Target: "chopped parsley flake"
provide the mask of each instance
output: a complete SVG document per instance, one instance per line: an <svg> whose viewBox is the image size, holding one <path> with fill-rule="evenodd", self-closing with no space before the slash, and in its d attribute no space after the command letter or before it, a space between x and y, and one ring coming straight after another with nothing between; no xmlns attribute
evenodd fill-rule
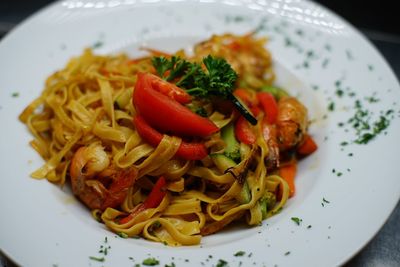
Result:
<svg viewBox="0 0 400 267"><path fill-rule="evenodd" d="M306 54L307 58L313 58L315 55L313 51L311 50L309 50L309 52L308 50Z"/></svg>
<svg viewBox="0 0 400 267"><path fill-rule="evenodd" d="M173 262L170 264L165 264L165 266L163 267L176 267L175 263ZM204 265L204 263L201 264Z"/></svg>
<svg viewBox="0 0 400 267"><path fill-rule="evenodd" d="M297 35L302 36L303 36L304 32L300 29L297 29L296 32Z"/></svg>
<svg viewBox="0 0 400 267"><path fill-rule="evenodd" d="M148 266L154 266L159 265L159 261L157 259L153 258L146 258L148 259L143 260L142 264Z"/></svg>
<svg viewBox="0 0 400 267"><path fill-rule="evenodd" d="M129 237L126 233L122 232L118 232L117 235L122 238L128 238Z"/></svg>
<svg viewBox="0 0 400 267"><path fill-rule="evenodd" d="M375 103L379 102L379 99L373 96L368 97L364 98L370 103Z"/></svg>
<svg viewBox="0 0 400 267"><path fill-rule="evenodd" d="M100 262L104 262L105 260L105 258L103 257L99 258L101 257L98 257L90 256L89 259Z"/></svg>
<svg viewBox="0 0 400 267"><path fill-rule="evenodd" d="M12 92L12 97L16 98L17 97L19 96L19 92L14 92L13 94Z"/></svg>
<svg viewBox="0 0 400 267"><path fill-rule="evenodd" d="M318 90L319 88L319 86L317 85L312 85L312 89L314 90Z"/></svg>
<svg viewBox="0 0 400 267"><path fill-rule="evenodd" d="M331 45L330 44L326 44L324 48L328 51L331 51L332 49Z"/></svg>
<svg viewBox="0 0 400 267"><path fill-rule="evenodd" d="M338 97L342 97L344 95L344 91L341 89L337 89L336 92L335 92Z"/></svg>
<svg viewBox="0 0 400 267"><path fill-rule="evenodd" d="M329 201L324 198L321 200L326 203L330 203L330 201Z"/></svg>
<svg viewBox="0 0 400 267"><path fill-rule="evenodd" d="M297 217L292 217L291 220L294 221L297 225L301 225L300 224L302 221L303 220Z"/></svg>
<svg viewBox="0 0 400 267"><path fill-rule="evenodd" d="M284 255L287 256L292 252L288 251L287 252L286 251Z"/></svg>
<svg viewBox="0 0 400 267"><path fill-rule="evenodd" d="M219 259L218 263L217 263L216 267L223 267L228 266L228 262L222 259Z"/></svg>
<svg viewBox="0 0 400 267"><path fill-rule="evenodd" d="M328 110L330 111L334 111L335 109L335 103L334 102L330 102L328 105Z"/></svg>
<svg viewBox="0 0 400 267"><path fill-rule="evenodd" d="M312 228L312 225L308 225L307 228L308 229Z"/></svg>
<svg viewBox="0 0 400 267"><path fill-rule="evenodd" d="M348 60L353 60L354 58L351 51L350 50L346 50L346 55Z"/></svg>
<svg viewBox="0 0 400 267"><path fill-rule="evenodd" d="M92 45L93 50L94 49L96 49L102 47L104 43L100 41L98 41L96 42Z"/></svg>
<svg viewBox="0 0 400 267"><path fill-rule="evenodd" d="M235 253L234 256L236 257L240 256L244 256L245 254L245 252L243 251L239 251Z"/></svg>
<svg viewBox="0 0 400 267"><path fill-rule="evenodd" d="M325 68L326 68L329 62L329 59L325 58L322 63L322 67Z"/></svg>

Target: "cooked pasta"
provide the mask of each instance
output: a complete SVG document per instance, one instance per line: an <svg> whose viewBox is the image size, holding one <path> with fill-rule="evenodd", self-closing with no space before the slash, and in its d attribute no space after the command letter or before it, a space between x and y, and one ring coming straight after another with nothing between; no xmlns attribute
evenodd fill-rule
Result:
<svg viewBox="0 0 400 267"><path fill-rule="evenodd" d="M234 221L258 225L265 219L279 212L294 192L293 177L284 177L282 170L296 164L297 150L302 146L302 156L313 152L304 148L310 142L307 133L307 110L298 100L288 95L284 90L272 86L274 78L270 53L264 48L266 39L258 39L251 34L242 36L227 34L213 37L195 46L194 55L189 57L180 51L173 55L149 49L149 56L133 59L125 55L100 56L87 49L81 56L71 59L65 68L52 74L46 81L44 91L20 114L20 120L25 123L33 136L31 145L46 162L43 166L31 174L33 178L44 179L60 185L69 184L76 197L92 211L92 215L111 230L131 237L136 236L174 246L200 244L202 236L218 232ZM207 95L206 90L218 84L218 93ZM222 68L232 77L215 77ZM232 87L224 91L219 90L231 81ZM245 107L239 114L235 105ZM245 119L255 118L252 124Z"/></svg>

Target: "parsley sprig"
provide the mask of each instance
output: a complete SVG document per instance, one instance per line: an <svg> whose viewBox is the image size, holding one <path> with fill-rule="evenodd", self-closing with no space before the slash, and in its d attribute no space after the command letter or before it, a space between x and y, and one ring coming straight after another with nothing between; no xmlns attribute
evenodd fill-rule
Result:
<svg viewBox="0 0 400 267"><path fill-rule="evenodd" d="M169 82L173 82L178 86L183 88L190 94L202 98L208 98L212 96L217 96L232 102L238 110L251 124L255 125L257 121L254 117L233 94L233 91L238 75L232 68L225 59L214 57L210 55L201 60L205 68L204 70L201 64L187 61L177 56L173 56L169 59L162 57L152 57L152 63L159 76Z"/></svg>

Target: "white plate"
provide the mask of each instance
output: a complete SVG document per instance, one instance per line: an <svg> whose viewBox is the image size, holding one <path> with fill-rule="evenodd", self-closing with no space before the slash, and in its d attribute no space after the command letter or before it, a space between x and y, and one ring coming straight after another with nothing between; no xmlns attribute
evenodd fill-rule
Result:
<svg viewBox="0 0 400 267"><path fill-rule="evenodd" d="M160 259L160 267L173 262L178 266L216 265L221 259L236 267L241 261L244 266L332 266L344 263L370 240L383 224L395 206L400 196L400 182L397 168L400 145L397 138L400 131L398 102L400 98L399 84L388 65L374 47L351 26L323 7L307 1L252 1L227 0L222 2L212 1L140 1L130 0L80 1L71 0L55 3L24 22L0 42L0 116L2 125L0 144L0 173L1 177L0 196L0 248L12 259L22 266L131 266L149 257ZM18 113L41 92L46 77L56 70L62 68L71 56L79 55L85 47L94 46L97 53L109 53L125 51L138 56L137 46L146 45L170 51L183 47L187 48L196 41L207 38L213 33L235 32L246 33L256 29L260 36L266 35L271 39L267 46L272 52L277 70L278 82L305 101L315 122L310 129L319 144L319 151L301 162L297 182L297 193L282 212L255 228L235 229L204 238L200 246L172 248L139 239L124 239L117 237L91 218L89 212L70 196L69 192L45 181L32 180L28 174L44 163L28 144L31 137L24 125L17 121ZM352 126L339 127L338 123L345 122L355 114L354 102L359 99L372 115L371 122L379 119L380 112L394 111L386 117L390 120L390 126L367 145L351 143L357 136ZM111 247L104 263L93 261L88 256L100 256L98 251L101 245ZM303 223L296 225L290 217L300 217ZM233 256L238 251L246 251L245 256ZM335 103L334 111L328 111L330 103Z"/></svg>

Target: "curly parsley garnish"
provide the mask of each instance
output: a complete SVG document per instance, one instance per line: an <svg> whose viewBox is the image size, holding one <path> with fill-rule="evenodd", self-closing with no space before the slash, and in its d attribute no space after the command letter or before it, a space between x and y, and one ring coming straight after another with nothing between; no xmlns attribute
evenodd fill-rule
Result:
<svg viewBox="0 0 400 267"><path fill-rule="evenodd" d="M253 116L241 103L233 94L233 91L238 75L232 68L224 58L217 58L210 55L202 59L202 64L189 62L177 56L173 56L169 59L162 57L152 57L152 63L159 76L169 82L173 82L178 86L183 88L190 94L202 98L209 98L212 96L216 96L231 101L242 115L252 124L254 125L258 122ZM201 66L204 65L204 70Z"/></svg>

